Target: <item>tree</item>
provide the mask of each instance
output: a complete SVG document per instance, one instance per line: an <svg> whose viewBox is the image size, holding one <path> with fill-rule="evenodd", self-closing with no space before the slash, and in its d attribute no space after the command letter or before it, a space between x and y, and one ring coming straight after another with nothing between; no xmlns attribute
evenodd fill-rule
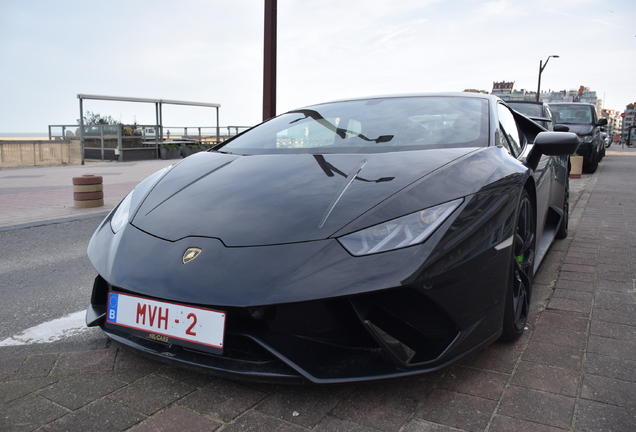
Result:
<svg viewBox="0 0 636 432"><path fill-rule="evenodd" d="M86 115L84 117L84 125L116 125L124 126L122 129L122 136L141 136L142 133L137 124L136 120L132 125L126 126L122 123L112 118L112 116L102 116L101 114L92 112L90 111L86 111ZM78 118L76 123L80 124L80 120Z"/></svg>
<svg viewBox="0 0 636 432"><path fill-rule="evenodd" d="M99 113L95 113L90 111L86 111L86 114L83 119L85 125L98 125L102 124L107 125L119 125L123 123L117 121L110 116L104 116L102 117ZM80 119L77 119L77 123L80 124L81 123Z"/></svg>

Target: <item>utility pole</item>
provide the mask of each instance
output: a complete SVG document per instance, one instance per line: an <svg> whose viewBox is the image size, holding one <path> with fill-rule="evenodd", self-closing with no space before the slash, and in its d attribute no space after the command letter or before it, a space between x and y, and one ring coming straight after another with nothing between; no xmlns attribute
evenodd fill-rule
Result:
<svg viewBox="0 0 636 432"><path fill-rule="evenodd" d="M264 71L263 94L263 121L270 119L276 115L276 57L277 35L277 0L265 0L264 29Z"/></svg>

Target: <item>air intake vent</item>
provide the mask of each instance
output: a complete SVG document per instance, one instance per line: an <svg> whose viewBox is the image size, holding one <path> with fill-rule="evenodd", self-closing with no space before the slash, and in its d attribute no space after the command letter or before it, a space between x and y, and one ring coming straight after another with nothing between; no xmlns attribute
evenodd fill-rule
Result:
<svg viewBox="0 0 636 432"><path fill-rule="evenodd" d="M440 356L453 341L459 332L453 321L436 305L422 294L415 290L406 288L401 288L371 294L355 298L353 302L356 309L369 330L388 353L403 366L415 366L421 363L433 360Z"/></svg>

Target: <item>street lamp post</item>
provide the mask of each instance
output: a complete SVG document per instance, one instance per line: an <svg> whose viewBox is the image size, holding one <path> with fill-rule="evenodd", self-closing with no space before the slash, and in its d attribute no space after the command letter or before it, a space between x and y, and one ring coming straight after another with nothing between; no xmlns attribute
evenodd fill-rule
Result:
<svg viewBox="0 0 636 432"><path fill-rule="evenodd" d="M555 58L559 58L559 55L550 55L546 60L545 65L540 59L540 64L538 78L538 86L536 98L536 101L539 102L540 98L541 79L541 75L543 71L547 65L549 60L551 57Z"/></svg>

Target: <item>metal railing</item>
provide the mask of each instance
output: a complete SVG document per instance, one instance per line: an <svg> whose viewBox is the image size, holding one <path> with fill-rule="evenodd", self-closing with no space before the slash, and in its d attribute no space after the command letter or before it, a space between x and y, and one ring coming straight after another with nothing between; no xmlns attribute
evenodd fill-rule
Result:
<svg viewBox="0 0 636 432"><path fill-rule="evenodd" d="M169 144L213 146L249 128L249 126L189 127L170 127L154 125L85 125L82 132L79 125L48 125L49 140L83 139L84 156L88 159L115 160L123 161L129 160L155 159L160 156L158 151L161 145Z"/></svg>
<svg viewBox="0 0 636 432"><path fill-rule="evenodd" d="M221 142L248 129L251 126L229 126L209 127L169 127L163 126L163 136L161 141L168 141L180 138L183 139L190 139L205 144L216 144Z"/></svg>

